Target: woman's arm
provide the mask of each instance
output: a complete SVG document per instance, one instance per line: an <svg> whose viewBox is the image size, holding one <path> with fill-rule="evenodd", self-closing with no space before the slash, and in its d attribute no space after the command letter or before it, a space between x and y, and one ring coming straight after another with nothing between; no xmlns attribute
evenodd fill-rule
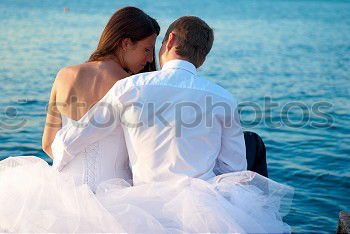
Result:
<svg viewBox="0 0 350 234"><path fill-rule="evenodd" d="M42 140L42 148L45 153L53 159L53 153L52 155L51 145L55 137L56 133L60 130L62 126L60 113L57 108L56 98L57 86L58 74L53 85L51 93L49 102L47 108L47 114Z"/></svg>

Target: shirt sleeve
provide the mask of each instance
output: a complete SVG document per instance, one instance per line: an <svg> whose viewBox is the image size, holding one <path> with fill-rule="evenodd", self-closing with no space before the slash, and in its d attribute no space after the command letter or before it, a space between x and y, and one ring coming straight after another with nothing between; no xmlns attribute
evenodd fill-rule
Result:
<svg viewBox="0 0 350 234"><path fill-rule="evenodd" d="M106 95L106 96L97 103L79 120L61 129L56 135L52 146L54 158L53 167L60 170L77 155L84 150L85 147L105 137L113 132L120 124L119 111L118 107L119 107L115 93L110 91Z"/></svg>
<svg viewBox="0 0 350 234"><path fill-rule="evenodd" d="M222 127L221 148L214 170L215 174L219 175L220 174L238 171L242 171L247 170L246 150L244 136L243 131L240 124L239 115L236 102L235 104L231 106L231 110L228 114L224 114L221 118Z"/></svg>

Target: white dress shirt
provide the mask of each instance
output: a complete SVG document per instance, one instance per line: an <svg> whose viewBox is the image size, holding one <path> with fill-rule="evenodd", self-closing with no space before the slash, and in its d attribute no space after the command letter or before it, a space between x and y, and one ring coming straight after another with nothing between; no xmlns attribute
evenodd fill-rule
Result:
<svg viewBox="0 0 350 234"><path fill-rule="evenodd" d="M83 118L78 121L81 126L71 126L59 132L55 140L62 144L61 152L57 153L57 167L61 168L65 165L86 146L105 138L114 132L123 130L133 176L134 184L165 180L180 175L186 175L197 178L206 179L214 177L215 173L222 173L247 170L245 142L237 110L237 102L231 93L219 86L198 76L194 65L184 60L171 60L165 64L160 71L138 74L118 81L111 89ZM116 141L115 148L120 147Z"/></svg>

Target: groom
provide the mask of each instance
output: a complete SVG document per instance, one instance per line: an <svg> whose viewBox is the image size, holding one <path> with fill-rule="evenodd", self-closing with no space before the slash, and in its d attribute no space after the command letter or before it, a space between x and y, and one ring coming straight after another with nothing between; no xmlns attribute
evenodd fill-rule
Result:
<svg viewBox="0 0 350 234"><path fill-rule="evenodd" d="M117 82L101 101L90 112L90 118L86 120L84 126L72 127L60 138L65 148L64 153L72 157L89 144L107 137L115 131L123 131L127 147L132 171L134 184L163 180L179 175L184 175L207 180L218 174L246 170L247 166L245 144L237 110L237 101L229 92L217 85L198 76L196 71L205 61L207 55L211 49L214 39L213 30L200 18L192 16L185 16L178 19L170 25L166 33L159 54L161 71L138 74ZM120 142L115 142L117 147Z"/></svg>

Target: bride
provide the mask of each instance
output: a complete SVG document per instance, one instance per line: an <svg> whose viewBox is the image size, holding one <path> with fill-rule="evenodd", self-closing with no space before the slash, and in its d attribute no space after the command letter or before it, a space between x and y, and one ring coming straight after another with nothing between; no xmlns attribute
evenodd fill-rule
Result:
<svg viewBox="0 0 350 234"><path fill-rule="evenodd" d="M96 50L92 54L86 63L64 68L60 70L53 85L50 101L42 142L43 149L49 156L53 157L51 146L57 131L71 125L75 125L95 103L99 101L117 81L133 74L155 70L154 49L156 38L160 30L158 23L139 9L132 7L127 7L117 11L110 19L103 32ZM98 183L108 179L117 178L131 179L131 175L126 148L122 132L117 132L109 137L87 147L71 162L63 169L61 173L68 173L74 175L75 182L78 184L87 183L94 192ZM98 149L103 157L103 161L96 157ZM54 168L60 159L53 158ZM114 147L112 142L119 142L119 147Z"/></svg>
<svg viewBox="0 0 350 234"><path fill-rule="evenodd" d="M119 228L115 229L116 221L112 222L112 228L107 225L110 214L105 214L97 208L87 202L91 200L91 191L95 192L97 185L104 181L115 178L122 178L126 181L131 181L131 172L129 167L128 156L122 132L118 132L97 143L86 147L65 167L58 174L48 166L46 162L36 157L10 157L0 162L0 230L33 232L40 231L55 231L64 232L83 231L124 230ZM58 159L53 158L54 151L51 147L57 132L67 126L75 125L94 104L102 98L117 81L134 74L156 70L154 47L160 28L157 21L136 7L125 7L115 12L110 19L101 35L99 44L86 63L63 68L58 73L52 88L42 143L43 150L53 159L53 166L59 164ZM104 222L100 224L98 220L93 220L91 225L87 225L88 217L92 212ZM119 147L113 147L114 142L119 142ZM103 159L96 157L98 150ZM86 220L79 224L79 218Z"/></svg>
<svg viewBox="0 0 350 234"><path fill-rule="evenodd" d="M165 179L156 177L161 168L148 169L150 162L145 161L136 168L134 161L127 161L135 156L134 148L125 146L130 135L125 136L123 131L113 124L97 130L104 133L95 140L98 135L95 127L90 131L91 117L102 110L102 117L105 113L100 107L119 86L126 84L133 86L134 82L131 78L114 86L115 81L142 70L147 62L154 64L153 54L155 37L160 32L157 23L151 18L133 8L126 8L115 13L109 22L118 17L118 23L136 16L129 13L128 17L117 16L122 13L127 15L127 11L137 11L147 23L142 28L130 30L144 32L146 28L154 30L138 39L132 40L130 34L121 39L118 48L103 50L104 41L106 47L116 43L108 43L108 37L115 38L108 30L116 30L118 24L108 23L97 48L87 64L70 67L60 72L55 82L50 101L55 103L48 114L46 127L43 138L43 147L50 156L54 156L53 168L49 167L45 161L35 157L11 157L0 162L0 231L19 232L125 232L129 233L226 232L247 233L290 232L289 226L282 221L282 216L287 215L292 193L292 189L249 171L234 172L203 179L196 178L188 171L181 175L176 173ZM68 139L76 144L79 150L72 154L67 145L60 144ZM172 34L162 48L162 52L176 48L169 43L177 36ZM140 142L150 143L154 140L140 135ZM84 137L78 135L71 129L84 129ZM74 113L81 102L88 104ZM132 185L129 163L132 167L134 185ZM175 61L180 64L190 67L188 62ZM140 172L147 172L151 175L140 176ZM161 147L149 146L156 151ZM201 143L192 141L194 147ZM57 80L71 77L61 82ZM184 172L185 168L175 168ZM143 20L136 20L132 23L138 23ZM126 30L133 26L129 23ZM132 92L128 97L135 97ZM208 145L211 141L203 141ZM147 177L147 181L139 181ZM168 68L170 63L164 63Z"/></svg>

